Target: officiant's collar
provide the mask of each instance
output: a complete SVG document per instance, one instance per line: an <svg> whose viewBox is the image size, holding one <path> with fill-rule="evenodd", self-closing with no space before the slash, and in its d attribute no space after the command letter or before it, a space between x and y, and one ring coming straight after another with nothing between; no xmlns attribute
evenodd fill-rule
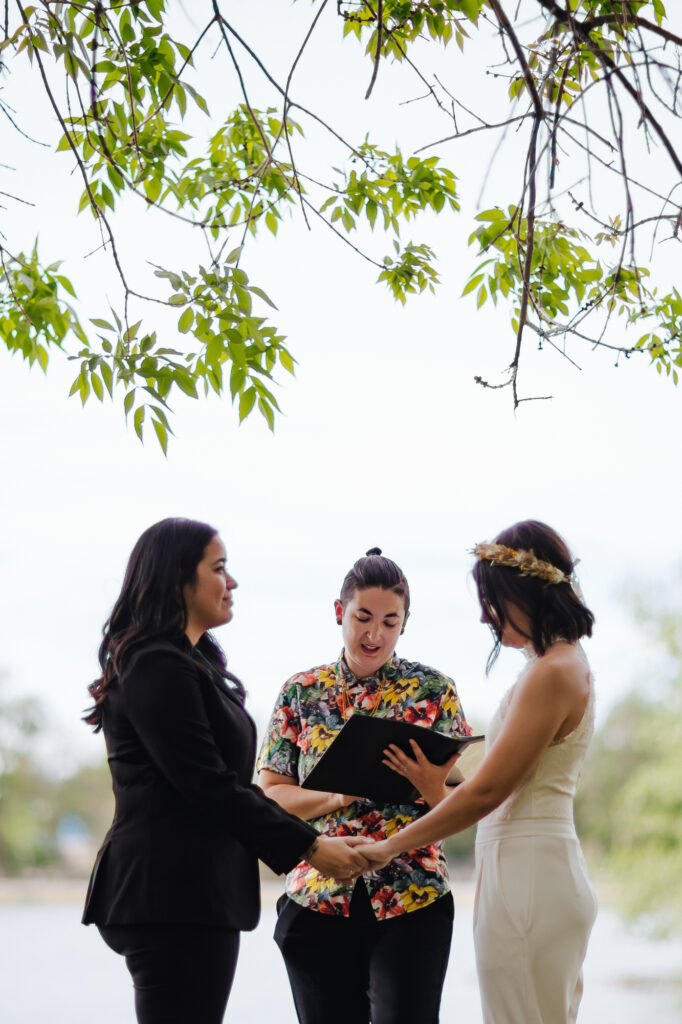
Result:
<svg viewBox="0 0 682 1024"><path fill-rule="evenodd" d="M337 663L337 676L340 682L345 682L346 686L355 685L359 683L367 687L381 685L397 671L397 660L395 652L391 657L377 672L369 676L358 679L349 667L345 658L345 651L342 651Z"/></svg>

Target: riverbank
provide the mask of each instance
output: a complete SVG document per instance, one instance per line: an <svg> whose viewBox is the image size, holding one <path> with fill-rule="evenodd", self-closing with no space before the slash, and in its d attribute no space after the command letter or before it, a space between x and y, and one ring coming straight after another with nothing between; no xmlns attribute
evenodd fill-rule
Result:
<svg viewBox="0 0 682 1024"><path fill-rule="evenodd" d="M0 878L0 905L58 905L79 903L84 900L88 881L84 879L35 877L37 878ZM474 892L473 880L468 879L453 879L452 888L456 906L469 909L473 906ZM261 879L261 899L264 908L273 908L284 887L283 879Z"/></svg>
<svg viewBox="0 0 682 1024"><path fill-rule="evenodd" d="M22 904L53 905L78 903L84 900L88 882L88 877L51 877L42 875L33 877L0 878L0 905ZM473 867L450 867L451 885L456 907L469 910L473 907L474 893ZM284 880L271 875L261 877L261 894L263 907L273 907L283 891ZM613 889L607 879L597 879L595 885L600 906L618 910Z"/></svg>

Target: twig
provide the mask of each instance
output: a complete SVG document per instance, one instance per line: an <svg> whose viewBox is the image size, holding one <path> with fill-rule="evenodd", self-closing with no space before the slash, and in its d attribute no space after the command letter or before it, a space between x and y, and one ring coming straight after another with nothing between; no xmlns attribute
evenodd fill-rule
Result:
<svg viewBox="0 0 682 1024"><path fill-rule="evenodd" d="M372 75L370 83L365 96L365 100L368 100L371 94L377 77L381 55L382 40L383 32L383 0L378 0L376 17L377 21L377 35L376 48Z"/></svg>

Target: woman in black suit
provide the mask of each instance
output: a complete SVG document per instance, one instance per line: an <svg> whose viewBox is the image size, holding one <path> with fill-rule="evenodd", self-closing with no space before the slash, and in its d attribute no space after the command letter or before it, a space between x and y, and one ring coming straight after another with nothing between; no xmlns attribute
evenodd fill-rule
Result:
<svg viewBox="0 0 682 1024"><path fill-rule="evenodd" d="M244 709L244 688L226 669L223 652L208 631L232 619L232 593L237 584L227 571L225 549L214 528L185 519L166 519L144 531L131 554L120 595L105 626L99 657L102 674L89 688L95 702L85 720L104 733L116 802L115 818L95 861L82 922L96 924L108 945L124 956L134 984L137 1019L142 1024L214 1024L222 1021L236 965L240 931L254 929L259 917L258 857L279 873L288 872L304 855L317 869L332 877L349 878L367 867L362 854L344 839L319 838L313 829L281 809L252 784L256 740L254 724Z"/></svg>

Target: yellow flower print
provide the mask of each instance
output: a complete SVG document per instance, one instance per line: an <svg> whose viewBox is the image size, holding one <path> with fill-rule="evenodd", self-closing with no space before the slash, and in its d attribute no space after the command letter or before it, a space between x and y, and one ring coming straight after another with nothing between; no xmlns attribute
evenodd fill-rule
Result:
<svg viewBox="0 0 682 1024"><path fill-rule="evenodd" d="M337 887L336 883L331 879L322 875L314 869L307 873L305 880L305 884L303 888L306 894L315 894L323 892L327 890L331 890Z"/></svg>
<svg viewBox="0 0 682 1024"><path fill-rule="evenodd" d="M408 912L422 908L435 900L441 894L432 886L421 887L417 886L412 886L405 892L401 894L403 904Z"/></svg>
<svg viewBox="0 0 682 1024"><path fill-rule="evenodd" d="M384 827L386 837L389 837L410 823L414 820L412 816L398 814L394 817L386 820Z"/></svg>
<svg viewBox="0 0 682 1024"><path fill-rule="evenodd" d="M315 753L322 753L330 744L337 734L337 731L331 730L321 723L319 723L312 728L310 734L310 746Z"/></svg>
<svg viewBox="0 0 682 1024"><path fill-rule="evenodd" d="M382 695L382 703L391 706L415 694L419 687L419 681L417 677L395 680L388 685Z"/></svg>
<svg viewBox="0 0 682 1024"><path fill-rule="evenodd" d="M331 686L335 686L337 683L336 675L328 669L320 671L317 675L317 684L322 688L327 688Z"/></svg>
<svg viewBox="0 0 682 1024"><path fill-rule="evenodd" d="M455 693L451 687L448 688L442 700L441 709L444 714L454 716L459 713L461 713L461 705Z"/></svg>

